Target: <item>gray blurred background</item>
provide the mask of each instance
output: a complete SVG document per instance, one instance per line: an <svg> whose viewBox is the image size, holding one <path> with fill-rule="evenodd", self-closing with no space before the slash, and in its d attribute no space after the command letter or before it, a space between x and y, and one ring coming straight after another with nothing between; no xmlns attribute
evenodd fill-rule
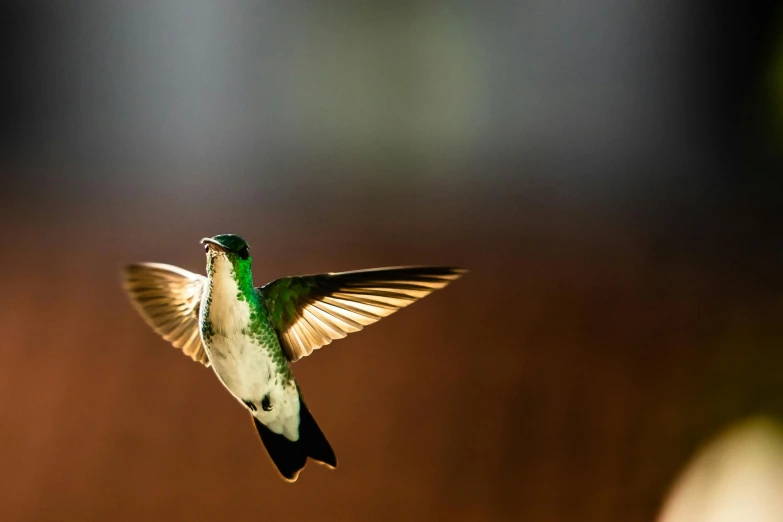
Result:
<svg viewBox="0 0 783 522"><path fill-rule="evenodd" d="M0 231L5 239L0 296L0 511L1 520L524 520L581 521L714 520L696 510L665 506L708 506L719 469L729 469L721 499L758 476L754 462L782 462L783 375L783 248L779 233L783 218L783 10L777 3L572 1L224 2L166 0L157 2L7 3L0 9ZM471 268L469 276L405 311L316 353L294 367L311 409L338 454L340 467L335 473L311 464L293 487L278 479L247 417L209 371L185 358L146 327L121 292L118 270L129 261L161 261L203 271L202 236L239 233L251 243L257 284L285 275L403 264L451 264ZM747 505L770 507L755 518L740 509L737 520L773 520L783 497L783 471L761 481L770 491ZM710 445L724 433L740 442ZM744 458L758 447L771 457Z"/></svg>

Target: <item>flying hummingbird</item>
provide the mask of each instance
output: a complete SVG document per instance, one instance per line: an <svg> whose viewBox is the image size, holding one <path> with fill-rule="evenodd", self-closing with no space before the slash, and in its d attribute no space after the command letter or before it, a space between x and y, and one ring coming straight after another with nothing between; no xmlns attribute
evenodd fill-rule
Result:
<svg viewBox="0 0 783 522"><path fill-rule="evenodd" d="M212 369L225 388L250 412L256 429L275 466L285 480L295 482L309 457L334 469L337 465L335 453L308 410L291 369L291 364L317 349L379 320L459 278L466 270L449 267L396 267L280 278L258 288L254 287L251 269L252 260L247 242L236 234L222 234L200 240L206 251L206 277L175 266L157 263L140 263L127 266L124 271L124 284L134 306L149 325L160 335L193 359Z"/></svg>

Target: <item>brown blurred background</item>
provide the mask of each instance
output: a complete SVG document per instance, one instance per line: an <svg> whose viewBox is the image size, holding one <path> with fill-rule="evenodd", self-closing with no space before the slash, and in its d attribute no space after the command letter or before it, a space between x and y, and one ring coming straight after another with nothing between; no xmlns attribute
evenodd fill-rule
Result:
<svg viewBox="0 0 783 522"><path fill-rule="evenodd" d="M5 246L0 281L0 521L163 520L407 520L654 521L686 476L703 485L690 505L707 505L711 471L681 475L711 441L747 418L761 417L761 436L736 443L751 450L762 437L771 455L783 453L777 422L783 420L783 191L783 17L776 3L568 1L540 2L225 2L170 0L144 3L5 4L1 11L0 228ZM469 276L393 317L317 352L294 367L312 411L338 454L338 472L310 465L294 486L278 479L247 417L212 374L160 340L133 311L121 290L118 271L127 261L161 261L203 271L200 237L227 232L241 234L252 244L258 285L284 275L402 264L453 264L471 268ZM779 469L763 502L781 508L783 471ZM687 511L668 520L712 520ZM726 458L720 443L709 463Z"/></svg>

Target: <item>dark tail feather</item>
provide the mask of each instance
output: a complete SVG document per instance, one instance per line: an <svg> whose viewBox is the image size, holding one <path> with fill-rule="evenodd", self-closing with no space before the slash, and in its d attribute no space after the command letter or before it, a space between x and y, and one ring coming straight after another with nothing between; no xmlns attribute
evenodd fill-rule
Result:
<svg viewBox="0 0 783 522"><path fill-rule="evenodd" d="M337 467L337 461L335 453L321 430L312 416L300 395L300 437L299 441L304 443L305 449L307 456L333 469Z"/></svg>
<svg viewBox="0 0 783 522"><path fill-rule="evenodd" d="M300 471L304 468L308 457L320 462L332 468L337 468L337 463L335 453L300 397L300 413L299 440L291 441L283 435L274 433L253 416L253 420L257 431L272 460L280 473L288 481L293 482L297 480Z"/></svg>

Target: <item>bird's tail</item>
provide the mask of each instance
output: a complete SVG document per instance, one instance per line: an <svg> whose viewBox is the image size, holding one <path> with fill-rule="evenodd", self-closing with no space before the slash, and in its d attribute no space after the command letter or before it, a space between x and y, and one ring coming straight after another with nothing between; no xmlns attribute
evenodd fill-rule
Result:
<svg viewBox="0 0 783 522"><path fill-rule="evenodd" d="M299 429L299 439L291 442L285 435L275 433L263 424L254 416L253 418L256 429L273 462L284 479L290 482L296 481L300 472L304 467L308 457L333 469L337 467L337 462L335 454L329 443L310 413L300 394Z"/></svg>

